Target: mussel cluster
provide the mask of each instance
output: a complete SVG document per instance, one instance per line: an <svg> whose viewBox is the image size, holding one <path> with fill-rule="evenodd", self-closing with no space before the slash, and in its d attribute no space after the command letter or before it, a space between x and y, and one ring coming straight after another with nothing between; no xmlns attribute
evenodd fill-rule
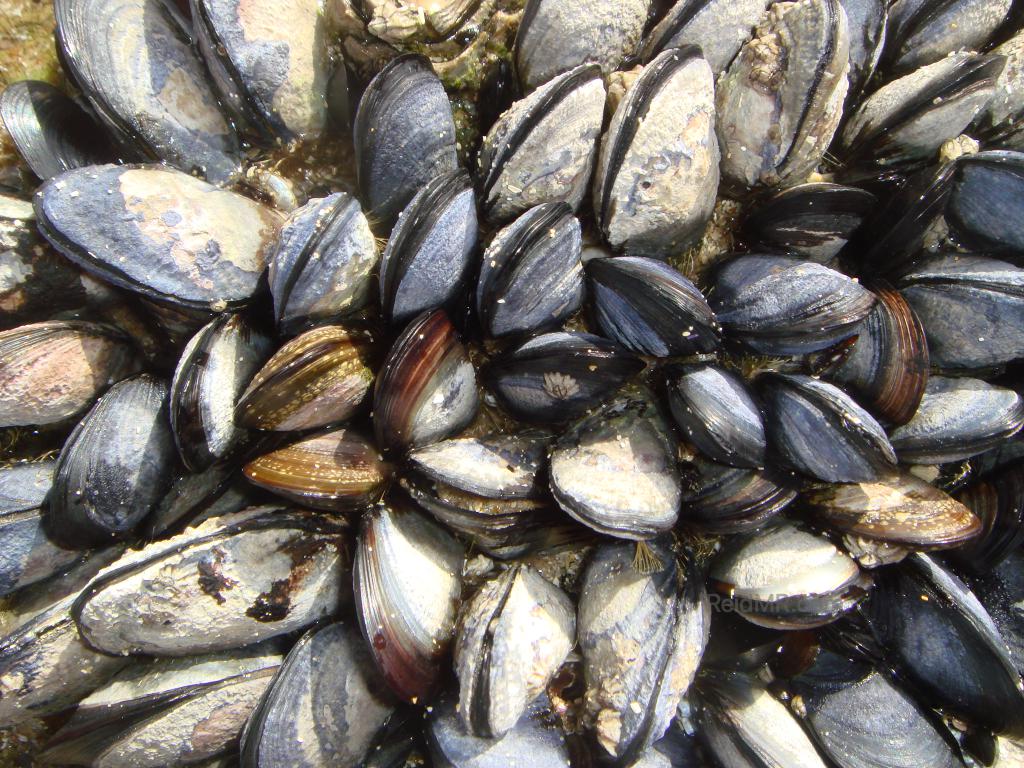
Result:
<svg viewBox="0 0 1024 768"><path fill-rule="evenodd" d="M244 768L590 768L944 768L1024 765L1024 117L1024 3L1009 0L407 0L53 0L66 91L41 82L15 82L0 95L0 117L32 174L0 176L0 595L0 721L26 743L22 761L115 768L240 765Z"/></svg>

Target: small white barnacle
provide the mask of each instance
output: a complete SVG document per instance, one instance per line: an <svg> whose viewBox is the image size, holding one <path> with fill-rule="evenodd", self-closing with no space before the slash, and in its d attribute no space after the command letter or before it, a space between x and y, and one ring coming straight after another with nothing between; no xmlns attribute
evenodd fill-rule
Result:
<svg viewBox="0 0 1024 768"><path fill-rule="evenodd" d="M574 396L579 393L580 387L577 381L573 378L565 374L554 372L549 373L545 373L543 378L544 384L544 389L552 398L559 399L567 399Z"/></svg>

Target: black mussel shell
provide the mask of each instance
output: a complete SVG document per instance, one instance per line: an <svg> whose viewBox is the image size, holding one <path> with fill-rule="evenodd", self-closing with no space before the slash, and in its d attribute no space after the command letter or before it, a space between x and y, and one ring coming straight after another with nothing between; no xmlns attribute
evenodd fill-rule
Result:
<svg viewBox="0 0 1024 768"><path fill-rule="evenodd" d="M1012 4L1010 0L897 0L891 4L887 34L881 66L887 75L902 74L945 58L951 51L970 50L984 50L991 38L1006 18Z"/></svg>
<svg viewBox="0 0 1024 768"><path fill-rule="evenodd" d="M626 350L611 341L589 334L556 332L534 337L495 360L485 371L485 381L501 405L516 417L527 421L545 424L565 422L578 417L595 406L644 368L644 363Z"/></svg>
<svg viewBox="0 0 1024 768"><path fill-rule="evenodd" d="M479 321L488 336L497 337L547 330L558 326L578 309L584 297L583 272L580 257L582 244L580 223L565 203L549 203L533 207L497 234L484 252L475 297Z"/></svg>
<svg viewBox="0 0 1024 768"><path fill-rule="evenodd" d="M888 31L888 0L839 0L847 15L850 32L850 71L849 76L850 86L846 103L848 107L857 103L874 74L884 49Z"/></svg>
<svg viewBox="0 0 1024 768"><path fill-rule="evenodd" d="M681 356L714 351L720 342L720 328L714 314L698 288L675 269L658 260L640 257L593 258L586 265L593 311L603 332L614 340L638 353L660 357Z"/></svg>
<svg viewBox="0 0 1024 768"><path fill-rule="evenodd" d="M275 251L270 259L268 277L278 325L286 329L358 311L371 301L375 270L378 263L376 240L357 201L342 191L313 200L290 214L282 227Z"/></svg>
<svg viewBox="0 0 1024 768"><path fill-rule="evenodd" d="M215 183L225 182L239 172L238 141L230 124L221 111L201 59L193 49L190 35L174 5L166 0L55 0L56 36L63 63L102 121L113 131L119 143L143 159L159 160L188 173L197 173Z"/></svg>
<svg viewBox="0 0 1024 768"><path fill-rule="evenodd" d="M996 367L1024 356L1024 270L1004 262L979 256L945 254L933 257L919 265L903 278L899 285L901 292L919 318L925 329L932 366L948 372Z"/></svg>
<svg viewBox="0 0 1024 768"><path fill-rule="evenodd" d="M170 385L170 421L179 453L187 469L198 472L231 455L245 438L244 431L236 427L234 416L235 403L255 372L271 353L271 340L252 328L241 315L225 313L215 319L192 338L183 351Z"/></svg>
<svg viewBox="0 0 1024 768"><path fill-rule="evenodd" d="M564 202L574 211L578 209L587 192L600 134L605 102L605 90L598 66L579 66L555 78L502 113L484 139L479 158L482 212L491 221L506 221L538 204Z"/></svg>
<svg viewBox="0 0 1024 768"><path fill-rule="evenodd" d="M44 425L61 422L84 411L111 385L138 371L139 363L129 338L113 326L81 321L51 321L31 324L0 332L0 426Z"/></svg>
<svg viewBox="0 0 1024 768"><path fill-rule="evenodd" d="M677 0L666 14L647 35L641 50L641 57L646 63L665 50L693 45L699 46L713 73L716 77L726 69L750 35L754 20L759 19L770 4L772 0Z"/></svg>
<svg viewBox="0 0 1024 768"><path fill-rule="evenodd" d="M582 654L586 689L584 703L600 747L619 764L628 765L663 736L699 666L708 638L711 614L701 575L687 555L680 564L665 538L647 544L651 565L642 572L636 567L636 547L626 542L607 543L598 548L589 562L582 581L577 620L578 644Z"/></svg>
<svg viewBox="0 0 1024 768"><path fill-rule="evenodd" d="M280 670L247 723L240 744L242 763L250 768L269 768L287 765L296 768L320 768L327 765L354 766L367 755L377 733L395 710L357 628L343 622L337 622L308 631L289 652Z"/></svg>
<svg viewBox="0 0 1024 768"><path fill-rule="evenodd" d="M351 594L348 584L350 533L346 522L320 513L256 507L207 521L172 538L128 552L101 573L76 597L70 612L88 646L115 655L185 656L240 647L303 629L335 613ZM154 585L174 583L174 589L166 591Z"/></svg>
<svg viewBox="0 0 1024 768"><path fill-rule="evenodd" d="M810 377L778 374L765 377L761 391L767 412L765 423L769 437L776 450L797 469L813 477L832 483L872 481L894 470L897 462L895 453L883 429L877 421L844 392L837 387Z"/></svg>
<svg viewBox="0 0 1024 768"><path fill-rule="evenodd" d="M154 509L169 484L177 463L177 456L168 416L168 388L166 383L146 374L117 383L98 401L71 434L60 453L48 512L52 529L67 544L78 547L128 536L139 522Z"/></svg>
<svg viewBox="0 0 1024 768"><path fill-rule="evenodd" d="M933 225L943 214L951 191L956 163L946 163L936 168L927 168L907 177L896 177L895 188L876 208L874 214L857 233L841 255L844 260L861 268L862 273L874 277L880 275L900 276L920 257L923 244Z"/></svg>
<svg viewBox="0 0 1024 768"><path fill-rule="evenodd" d="M733 335L758 352L777 355L803 354L824 349L855 334L854 328L872 309L876 298L858 283L841 273L819 264L781 255L742 255L725 262L716 273L711 301L713 309L727 336Z"/></svg>
<svg viewBox="0 0 1024 768"><path fill-rule="evenodd" d="M890 442L902 462L922 464L939 464L968 458L994 447L1024 427L1024 400L1013 390L995 386L976 379L964 378L955 379L933 376L928 383L924 397L914 417L907 424L890 431Z"/></svg>
<svg viewBox="0 0 1024 768"><path fill-rule="evenodd" d="M368 507L380 498L391 476L391 466L385 463L372 443L357 433L345 428L309 436L251 460L244 468L245 477L254 484L302 506L329 510L344 511Z"/></svg>
<svg viewBox="0 0 1024 768"><path fill-rule="evenodd" d="M481 436L451 439L411 451L408 458L413 468L419 473L434 480L477 495L494 499L521 499L536 498L542 494L542 484L538 476L545 461L549 439L546 435L527 433L513 434L495 433Z"/></svg>
<svg viewBox="0 0 1024 768"><path fill-rule="evenodd" d="M975 541L954 553L955 559L975 573L985 573L995 568L1024 543L1024 463L1015 463L998 470L993 474L976 481L957 493L956 498L980 517L982 529Z"/></svg>
<svg viewBox="0 0 1024 768"><path fill-rule="evenodd" d="M666 258L676 255L700 237L713 212L719 179L719 140L715 132L714 75L698 48L692 46L664 51L647 65L619 102L602 142L595 174L593 207L597 224L611 246L630 255Z"/></svg>
<svg viewBox="0 0 1024 768"><path fill-rule="evenodd" d="M377 378L374 391L373 412L377 443L382 449L398 451L430 444L455 434L467 426L476 415L479 399L474 369L453 325L443 310L435 310L414 320L394 343Z"/></svg>
<svg viewBox="0 0 1024 768"><path fill-rule="evenodd" d="M826 764L799 721L784 704L772 695L763 682L746 672L729 670L709 669L703 671L697 680L694 700L698 735L711 755L721 764L734 768L762 768L766 766L800 766L804 768L826 768Z"/></svg>
<svg viewBox="0 0 1024 768"><path fill-rule="evenodd" d="M399 216L383 254L380 267L380 291L383 313L388 322L400 326L425 311L450 305L461 296L470 271L478 234L475 199L469 177L462 170L436 176L419 190Z"/></svg>
<svg viewBox="0 0 1024 768"><path fill-rule="evenodd" d="M73 765L177 765L192 757L198 762L228 754L237 742L238 735L280 667L281 655L275 647L262 646L185 659L163 659L121 670L111 681L79 703L70 719L48 740L41 761L46 764ZM209 718L216 716L216 728L209 727Z"/></svg>
<svg viewBox="0 0 1024 768"><path fill-rule="evenodd" d="M946 210L946 219L958 237L968 245L997 254L1009 261L1019 264L1024 263L1024 159L1024 152L993 151L960 158L957 162L951 193Z"/></svg>
<svg viewBox="0 0 1024 768"><path fill-rule="evenodd" d="M514 58L520 81L525 91L533 90L561 74L584 64L599 64L603 75L611 74L633 52L639 43L650 12L651 0L621 0L613 5L595 4L582 9L571 0L527 0L514 45Z"/></svg>
<svg viewBox="0 0 1024 768"><path fill-rule="evenodd" d="M876 577L876 587L864 610L872 632L887 660L933 706L965 722L1018 738L1024 733L1024 687L1008 653L1006 645L989 615L963 582L925 554L914 553L897 566L880 570Z"/></svg>
<svg viewBox="0 0 1024 768"><path fill-rule="evenodd" d="M447 94L426 58L409 54L394 59L379 72L368 85L361 99L354 124L353 135L358 165L359 182L368 216L389 228L417 191L431 179L457 168L456 131Z"/></svg>
<svg viewBox="0 0 1024 768"><path fill-rule="evenodd" d="M530 566L516 565L484 583L468 600L461 613L459 631L454 650L454 667L459 680L459 714L466 729L478 737L499 738L512 731L532 703L541 695L572 649L576 638L576 609L569 596Z"/></svg>
<svg viewBox="0 0 1024 768"><path fill-rule="evenodd" d="M860 570L855 562L826 538L809 533L780 518L761 530L730 539L711 565L709 585L734 604L734 609L751 622L768 628L797 629L824 626L853 608L866 596L870 581Z"/></svg>
<svg viewBox="0 0 1024 768"><path fill-rule="evenodd" d="M47 530L43 508L51 488L56 463L52 460L17 464L0 469L0 598L20 588L53 576L67 568L81 556L81 552L63 548L53 542Z"/></svg>
<svg viewBox="0 0 1024 768"><path fill-rule="evenodd" d="M744 236L752 247L791 253L827 266L834 266L837 256L875 207L877 200L874 195L863 189L829 183L817 182L794 186L777 193L755 207L753 213L746 218L743 227Z"/></svg>
<svg viewBox="0 0 1024 768"><path fill-rule="evenodd" d="M373 336L367 331L336 326L319 326L289 341L274 354L251 380L235 406L234 419L240 426L263 430L290 431L310 429L344 421L352 416L363 402L374 380L372 366Z"/></svg>
<svg viewBox="0 0 1024 768"><path fill-rule="evenodd" d="M38 178L46 180L67 170L111 161L116 157L105 136L89 114L65 94L48 83L40 81L21 81L9 85L0 96L0 117L21 155Z"/></svg>
<svg viewBox="0 0 1024 768"><path fill-rule="evenodd" d="M286 12L276 0L240 4L231 0L191 0L191 10L198 45L224 103L247 125L257 130L268 141L288 142L315 139L325 130L328 117L326 94L330 69L328 45L327 18L317 0L297 0L289 5Z"/></svg>
<svg viewBox="0 0 1024 768"><path fill-rule="evenodd" d="M752 393L741 378L728 370L711 365L696 364L674 366L667 371L667 388L669 405L674 418L687 440L709 459L738 467L760 468L765 465L766 439L761 410Z"/></svg>
<svg viewBox="0 0 1024 768"><path fill-rule="evenodd" d="M986 575L972 580L972 587L978 598L989 614L1006 644L1018 672L1024 675L1024 551L1018 548L1007 555L1006 559L997 565Z"/></svg>
<svg viewBox="0 0 1024 768"><path fill-rule="evenodd" d="M1005 57L959 52L887 84L866 98L847 121L840 137L840 156L855 178L859 167L881 169L913 166L933 157L942 144L964 132L994 95L996 82L1006 63Z"/></svg>
<svg viewBox="0 0 1024 768"><path fill-rule="evenodd" d="M259 495L258 491L238 476L238 467L232 462L216 463L201 473L181 472L171 483L166 493L142 526L143 535L149 539L163 538L181 532L184 528L196 525L210 518L237 512L253 505L255 497Z"/></svg>
<svg viewBox="0 0 1024 768"><path fill-rule="evenodd" d="M873 482L823 485L807 490L802 497L804 505L819 519L843 533L918 549L946 549L961 546L975 538L981 530L981 521L967 506L913 475L907 473Z"/></svg>
<svg viewBox="0 0 1024 768"><path fill-rule="evenodd" d="M891 681L885 674L860 661L852 661L832 651L821 651L811 666L786 684L793 706L822 750L839 768L874 768L880 765L945 768L963 768L955 742L939 719Z"/></svg>
<svg viewBox="0 0 1024 768"><path fill-rule="evenodd" d="M887 287L874 290L877 302L871 312L858 328L857 338L850 353L833 369L826 372L827 377L849 389L875 415L886 422L897 426L907 423L917 411L925 392L928 379L930 358L924 328L911 307L899 292Z"/></svg>
<svg viewBox="0 0 1024 768"><path fill-rule="evenodd" d="M601 533L628 539L648 539L672 528L677 518L681 495L681 482L676 463L677 443L666 418L649 392L640 390L616 399L580 419L556 441L550 453L549 478L551 490L558 504L575 519Z"/></svg>
<svg viewBox="0 0 1024 768"><path fill-rule="evenodd" d="M680 524L713 534L726 534L741 533L759 528L789 505L796 497L796 493L775 473L726 465L696 457L692 462L692 467L684 470Z"/></svg>
<svg viewBox="0 0 1024 768"><path fill-rule="evenodd" d="M280 220L276 212L237 193L220 189L171 168L104 165L74 170L49 180L37 194L35 205L40 229L55 248L80 267L106 281L154 300L191 309L220 311L249 302L257 291Z"/></svg>
<svg viewBox="0 0 1024 768"><path fill-rule="evenodd" d="M355 557L354 582L357 610L363 635L384 678L394 694L407 702L423 704L435 693L455 635L465 553L460 544L443 529L420 514L406 509L382 505L374 509L364 520Z"/></svg>

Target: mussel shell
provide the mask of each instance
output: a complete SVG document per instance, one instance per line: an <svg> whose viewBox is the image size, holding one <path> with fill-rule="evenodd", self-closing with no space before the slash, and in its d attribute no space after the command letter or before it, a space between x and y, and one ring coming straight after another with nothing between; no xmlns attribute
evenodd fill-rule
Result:
<svg viewBox="0 0 1024 768"><path fill-rule="evenodd" d="M888 75L905 73L944 58L952 51L969 50L984 50L989 40L1006 18L1012 4L1012 0L895 0L889 11L889 28L882 65Z"/></svg>
<svg viewBox="0 0 1024 768"><path fill-rule="evenodd" d="M921 549L942 549L958 547L975 538L981 530L981 521L968 507L913 475L906 473L879 481L853 484L838 484L816 487L804 493L803 500L815 516L842 532Z"/></svg>
<svg viewBox="0 0 1024 768"><path fill-rule="evenodd" d="M40 425L58 423L83 412L110 386L138 370L138 361L128 337L112 326L82 321L50 321L22 326L0 333L0 426Z"/></svg>
<svg viewBox="0 0 1024 768"><path fill-rule="evenodd" d="M676 0L669 11L646 36L640 55L644 61L649 61L662 52L671 48L681 48L691 45L699 46L715 77L727 68L751 33L754 20L760 18L771 4L771 0Z"/></svg>
<svg viewBox="0 0 1024 768"><path fill-rule="evenodd" d="M1024 552L1018 549L1008 554L1006 558L983 577L972 580L972 587L979 600L988 612L992 620L1006 644L1013 662L1018 672L1024 675L1024 583L1021 578L1024 573Z"/></svg>
<svg viewBox="0 0 1024 768"><path fill-rule="evenodd" d="M581 260L581 227L568 205L561 203L549 203L534 207L497 233L483 254L475 298L479 320L488 336L499 337L545 330L558 326L580 307L584 291Z"/></svg>
<svg viewBox="0 0 1024 768"><path fill-rule="evenodd" d="M676 463L676 441L664 415L649 392L639 391L616 399L579 420L554 445L550 453L549 482L555 501L573 518L601 533L628 539L648 539L670 529L676 523L681 495L681 482Z"/></svg>
<svg viewBox="0 0 1024 768"><path fill-rule="evenodd" d="M366 517L356 551L354 581L358 617L362 631L377 665L392 691L402 700L423 704L434 692L455 634L464 558L463 548L441 528L416 512L380 505Z"/></svg>
<svg viewBox="0 0 1024 768"><path fill-rule="evenodd" d="M815 182L794 186L777 193L756 206L743 225L746 238L752 246L791 253L827 266L834 266L836 257L877 204L875 196L864 189L823 182Z"/></svg>
<svg viewBox="0 0 1024 768"><path fill-rule="evenodd" d="M933 367L948 371L987 368L1003 364L1024 356L1024 270L1003 262L983 257L948 254L933 257L918 266L900 281L901 292L920 319L925 329Z"/></svg>
<svg viewBox="0 0 1024 768"><path fill-rule="evenodd" d="M410 3L399 0L359 0L354 4L357 10L366 21L366 28L372 34L389 43L399 46L421 43L436 43L457 33L471 18L481 4L479 0L429 0L414 0Z"/></svg>
<svg viewBox="0 0 1024 768"><path fill-rule="evenodd" d="M773 446L785 459L802 472L828 482L864 482L874 480L892 471L897 463L895 452L883 429L876 420L839 388L807 376L780 375L768 376L761 391L767 411L765 424Z"/></svg>
<svg viewBox="0 0 1024 768"><path fill-rule="evenodd" d="M969 245L1002 255L1009 261L1021 262L1024 249L1024 227L1021 223L1023 210L1019 201L1024 193L1024 154L1016 152L998 152L992 151L958 159L949 201L946 210L946 218L958 237Z"/></svg>
<svg viewBox="0 0 1024 768"><path fill-rule="evenodd" d="M0 720L9 726L31 718L55 713L72 706L127 664L127 660L95 651L82 639L69 612L74 598L73 594L45 607L0 640Z"/></svg>
<svg viewBox="0 0 1024 768"><path fill-rule="evenodd" d="M897 426L907 423L917 411L926 390L930 358L924 329L916 314L900 293L887 287L879 287L874 292L878 300L871 312L862 323L851 353L833 370L828 372L828 377L842 384L856 394L869 410L884 421Z"/></svg>
<svg viewBox="0 0 1024 768"><path fill-rule="evenodd" d="M338 511L345 511L369 506L380 498L391 476L391 467L383 461L374 445L365 438L349 429L343 428L306 437L250 461L243 470L246 478L253 483L301 506Z"/></svg>
<svg viewBox="0 0 1024 768"><path fill-rule="evenodd" d="M846 12L850 31L850 87L847 99L847 106L856 103L873 76L884 50L888 33L888 0L839 0Z"/></svg>
<svg viewBox="0 0 1024 768"><path fill-rule="evenodd" d="M877 572L875 591L864 609L872 632L886 654L886 659L931 704L969 724L977 725L1019 738L1024 730L1024 687L1008 653L1006 645L988 614L963 582L925 554L914 553L896 567Z"/></svg>
<svg viewBox="0 0 1024 768"><path fill-rule="evenodd" d="M475 200L469 177L461 170L436 176L419 190L400 214L383 254L380 266L380 291L383 313L388 322L400 326L425 311L450 305L460 296L471 267L471 258L476 246L478 231Z"/></svg>
<svg viewBox="0 0 1024 768"><path fill-rule="evenodd" d="M119 383L100 399L70 435L59 456L48 513L52 530L67 544L79 547L128 536L139 522L154 508L166 489L178 460L168 419L167 384L145 373Z"/></svg>
<svg viewBox="0 0 1024 768"><path fill-rule="evenodd" d="M576 211L585 197L595 159L605 103L605 91L598 66L584 65L562 74L515 103L499 117L484 139L478 161L483 213L492 221L506 221L538 204L564 202Z"/></svg>
<svg viewBox="0 0 1024 768"><path fill-rule="evenodd" d="M454 652L454 662L460 685L459 714L463 724L474 735L485 738L500 738L513 729L533 701L542 693L565 659L575 641L575 609L568 596L530 567L516 566L485 583L465 605L460 621L460 629Z"/></svg>
<svg viewBox="0 0 1024 768"><path fill-rule="evenodd" d="M348 591L343 587L348 566L346 526L341 520L309 512L287 512L272 508L254 508L208 521L166 541L156 542L126 555L98 575L76 599L71 612L86 643L107 653L177 656L234 648L304 628L337 610Z"/></svg>
<svg viewBox="0 0 1024 768"><path fill-rule="evenodd" d="M16 590L55 575L74 563L81 556L81 552L61 547L51 540L42 507L51 488L56 462L51 460L25 464L18 464L0 469L0 596L5 596Z"/></svg>
<svg viewBox="0 0 1024 768"><path fill-rule="evenodd" d="M371 229L356 200L341 191L325 197L312 200L291 213L282 227L276 247L269 264L268 280L273 298L278 325L286 328L357 311L372 301L373 272L378 262L377 246Z"/></svg>
<svg viewBox="0 0 1024 768"><path fill-rule="evenodd" d="M730 466L698 458L693 461L693 472L684 472L680 514L680 524L715 534L733 534L757 529L788 506L796 497L796 492L790 488L774 473Z"/></svg>
<svg viewBox="0 0 1024 768"><path fill-rule="evenodd" d="M702 673L697 685L696 707L698 734L718 763L733 768L761 768L765 766L790 766L804 768L827 768L813 743L785 705L772 696L762 682L742 672L721 670L709 670Z"/></svg>
<svg viewBox="0 0 1024 768"><path fill-rule="evenodd" d="M719 140L715 132L714 75L697 47L667 50L648 63L620 101L602 141L594 183L594 209L597 223L611 246L632 255L666 258L675 255L700 236L713 211L719 178Z"/></svg>
<svg viewBox="0 0 1024 768"><path fill-rule="evenodd" d="M358 630L348 623L338 622L307 632L289 652L281 669L246 725L241 741L242 763L250 768L264 768L287 765L297 768L317 768L328 765L347 767L357 765L367 753L377 733L391 715L393 708Z"/></svg>
<svg viewBox="0 0 1024 768"><path fill-rule="evenodd" d="M315 139L325 130L327 122L327 85L330 72L329 65L327 19L318 0L292 0L286 9L273 0L240 4L231 0L191 0L191 9L198 45L223 100L237 116L260 132L266 140L284 142Z"/></svg>
<svg viewBox="0 0 1024 768"><path fill-rule="evenodd" d="M452 531L467 539L477 548L491 557L503 560L518 558L534 550L569 542L578 543L586 537L585 529L572 523L555 519L550 501L530 499L496 499L471 493L440 482L434 482L416 477L404 477L401 482L402 487L419 508L429 513Z"/></svg>
<svg viewBox="0 0 1024 768"><path fill-rule="evenodd" d="M447 700L433 708L425 734L433 764L438 768L507 768L528 763L531 768L563 768L570 764L570 749L563 731L543 721L540 712L523 717L513 730L500 739L486 739L473 736L463 728L455 702Z"/></svg>
<svg viewBox="0 0 1024 768"><path fill-rule="evenodd" d="M698 667L708 637L710 610L700 576L688 561L685 566L678 565L673 551L661 541L647 544L658 564L651 573L640 573L634 565L635 546L625 542L603 544L593 555L583 578L577 622L579 647L582 654L587 690L584 701L588 716L593 720L599 746L626 765L663 736Z"/></svg>
<svg viewBox="0 0 1024 768"><path fill-rule="evenodd" d="M254 374L270 354L272 341L248 324L242 316L225 313L220 315L193 337L184 348L171 382L169 397L170 421L178 451L186 467L192 471L197 472L230 455L244 439L245 433L235 425L234 412L236 401Z"/></svg>
<svg viewBox="0 0 1024 768"><path fill-rule="evenodd" d="M527 433L515 434L496 433L477 437L451 439L411 451L408 458L418 472L437 481L480 496L497 499L522 499L535 498L541 494L542 488L538 475L544 462L548 440L546 436Z"/></svg>
<svg viewBox="0 0 1024 768"><path fill-rule="evenodd" d="M956 499L970 509L980 518L982 528L977 540L955 552L955 559L975 572L984 573L994 568L1024 544L1024 464L1019 462L998 470L993 474L971 484L956 494Z"/></svg>
<svg viewBox="0 0 1024 768"><path fill-rule="evenodd" d="M591 259L586 266L590 291L590 298L598 324L607 336L638 353L659 357L680 356L715 351L720 341L720 328L714 314L698 288L680 273L663 262L650 258L625 257Z"/></svg>
<svg viewBox="0 0 1024 768"><path fill-rule="evenodd" d="M890 432L890 442L902 462L924 464L936 464L965 459L988 450L1024 427L1024 400L1013 390L997 387L976 379L963 378L955 379L933 376L928 383L924 397L913 419Z"/></svg>
<svg viewBox="0 0 1024 768"><path fill-rule="evenodd" d="M760 407L742 378L727 370L710 365L697 364L671 367L667 372L668 401L673 417L687 439L707 457L715 461L739 467L760 468L765 466L766 438Z"/></svg>
<svg viewBox="0 0 1024 768"><path fill-rule="evenodd" d="M277 212L234 192L220 189L170 168L105 165L73 170L49 180L37 194L35 202L40 229L55 248L83 269L108 282L155 300L192 309L221 311L248 302L256 292L279 221Z"/></svg>
<svg viewBox="0 0 1024 768"><path fill-rule="evenodd" d="M146 519L142 527L143 535L150 540L182 532L184 528L198 524L212 517L237 512L253 505L254 498L258 492L237 475L237 467L231 462L215 464L200 473L181 472L172 482L167 491L154 510Z"/></svg>
<svg viewBox="0 0 1024 768"><path fill-rule="evenodd" d="M996 82L995 94L972 127L971 132L976 135L988 146L1019 150L1024 148L1020 124L1024 111L1024 93L1022 77L1024 73L1024 34L1018 33L991 52L1006 57L1006 66Z"/></svg>
<svg viewBox="0 0 1024 768"><path fill-rule="evenodd" d="M105 136L89 114L62 92L47 82L29 80L12 83L0 95L0 118L14 142L20 154L38 178L45 180L71 169L110 161L115 158Z"/></svg>
<svg viewBox="0 0 1024 768"><path fill-rule="evenodd" d="M367 331L336 326L322 326L311 330L288 342L275 353L251 380L235 406L235 422L241 426L266 430L290 431L314 428L347 420L362 403L375 377L371 366L373 338Z"/></svg>
<svg viewBox="0 0 1024 768"><path fill-rule="evenodd" d="M756 254L739 256L725 262L717 271L711 301L716 317L727 335L734 335L758 352L778 355L803 354L824 349L855 333L854 328L869 313L875 302L875 296L845 275L822 265L783 255Z"/></svg>
<svg viewBox="0 0 1024 768"><path fill-rule="evenodd" d="M993 96L996 81L1006 63L1003 57L959 52L885 85L864 100L846 123L840 138L840 151L846 166L871 165L883 167L907 165L930 159L945 142L958 136L970 125Z"/></svg>
<svg viewBox="0 0 1024 768"><path fill-rule="evenodd" d="M650 10L651 0L624 0L613 5L589 0L580 5L578 0L528 0L517 33L514 50L515 64L524 90L532 90L561 74L583 64L594 63L600 65L603 74L610 74L638 47Z"/></svg>
<svg viewBox="0 0 1024 768"><path fill-rule="evenodd" d="M795 629L823 626L854 607L865 597L870 582L861 573L855 562L826 539L804 531L785 521L775 521L762 530L730 539L711 565L709 585L736 603L736 611L753 623L770 628Z"/></svg>
<svg viewBox="0 0 1024 768"><path fill-rule="evenodd" d="M644 368L644 363L626 350L611 341L590 334L555 332L534 337L496 359L485 371L485 381L502 406L519 419L546 424L559 423L577 418L595 406Z"/></svg>
<svg viewBox="0 0 1024 768"><path fill-rule="evenodd" d="M456 138L451 106L443 87L426 58L416 55L402 55L391 61L371 81L364 92L357 111L353 134L358 163L359 182L368 215L389 228L418 190L433 178L457 168Z"/></svg>
<svg viewBox="0 0 1024 768"><path fill-rule="evenodd" d="M739 187L788 185L803 181L821 160L838 126L847 89L849 38L846 14L838 0L802 0L769 6L754 32L717 84L717 126L722 156L722 180Z"/></svg>
<svg viewBox="0 0 1024 768"><path fill-rule="evenodd" d="M831 651L822 651L809 669L805 670L787 684L787 690L811 734L827 756L841 768L875 768L882 764L896 768L916 768L927 765L937 768L961 768L964 764L953 741L937 718L881 673L862 662L851 661Z"/></svg>
<svg viewBox="0 0 1024 768"><path fill-rule="evenodd" d="M227 181L237 173L239 164L237 137L221 111L199 56L193 51L190 38L174 5L163 0L55 0L57 43L63 62L100 117L114 131L119 141L147 158L162 160L188 173L195 172L216 183Z"/></svg>
<svg viewBox="0 0 1024 768"><path fill-rule="evenodd" d="M166 659L127 668L79 704L70 720L51 738L46 747L44 761L49 764L128 766L184 765L225 754L234 746L244 723L270 683L282 660L279 651L258 645L253 649L185 659Z"/></svg>
<svg viewBox="0 0 1024 768"><path fill-rule="evenodd" d="M430 444L457 433L471 422L478 408L478 395L474 369L447 315L441 309L421 316L411 323L393 345L376 381L373 406L377 443L382 449L398 451Z"/></svg>

